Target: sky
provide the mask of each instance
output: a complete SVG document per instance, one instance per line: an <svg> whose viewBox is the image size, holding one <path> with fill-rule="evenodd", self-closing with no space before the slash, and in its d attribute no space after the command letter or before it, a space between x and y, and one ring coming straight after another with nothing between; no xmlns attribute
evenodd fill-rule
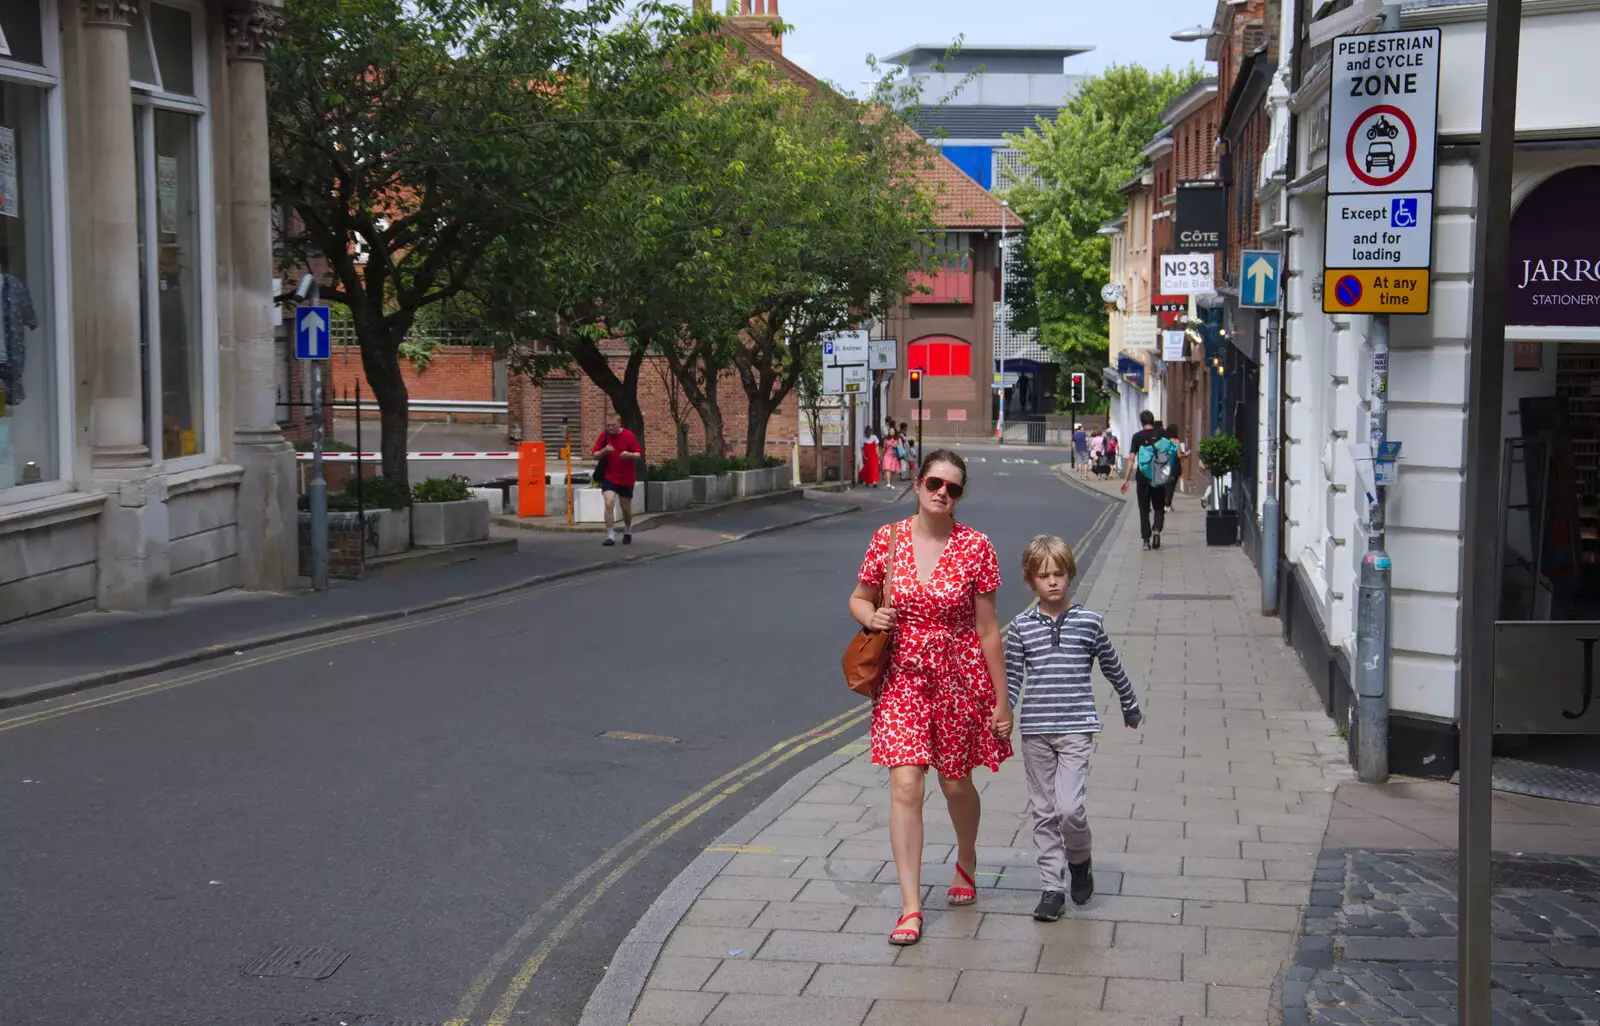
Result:
<svg viewBox="0 0 1600 1026"><path fill-rule="evenodd" d="M850 92L860 92L869 75L866 54L882 57L921 42L947 45L961 35L967 45L988 44L1091 45L1095 50L1066 60L1064 70L1069 73L1094 73L1111 64L1140 63L1153 68L1204 63L1204 42L1180 43L1168 38L1172 32L1199 24L1210 25L1215 9L1215 0L1051 0L1007 5L975 0L780 0L779 15L794 28L784 39L784 54L816 76L834 82Z"/></svg>

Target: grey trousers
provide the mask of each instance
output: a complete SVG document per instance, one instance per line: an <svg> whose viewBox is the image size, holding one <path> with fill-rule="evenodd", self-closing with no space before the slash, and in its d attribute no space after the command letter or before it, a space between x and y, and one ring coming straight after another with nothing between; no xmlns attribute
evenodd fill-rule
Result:
<svg viewBox="0 0 1600 1026"><path fill-rule="evenodd" d="M1042 888L1051 891L1064 891L1064 876L1067 862L1080 863L1091 856L1091 837L1085 805L1093 735L1084 733L1068 734L1026 734L1021 737Z"/></svg>

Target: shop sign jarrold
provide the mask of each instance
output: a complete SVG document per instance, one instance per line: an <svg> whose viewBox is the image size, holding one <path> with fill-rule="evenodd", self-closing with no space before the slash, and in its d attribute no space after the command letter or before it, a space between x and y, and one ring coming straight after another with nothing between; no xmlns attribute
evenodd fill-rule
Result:
<svg viewBox="0 0 1600 1026"><path fill-rule="evenodd" d="M1330 98L1328 188L1325 236L1323 310L1329 313L1424 314L1428 312L1440 48L1439 29L1340 36L1333 41L1333 79Z"/></svg>
<svg viewBox="0 0 1600 1026"><path fill-rule="evenodd" d="M1509 324L1528 326L1600 327L1600 203L1600 166L1584 166L1560 172L1543 182L1519 205L1512 219L1510 237L1510 284L1507 318Z"/></svg>

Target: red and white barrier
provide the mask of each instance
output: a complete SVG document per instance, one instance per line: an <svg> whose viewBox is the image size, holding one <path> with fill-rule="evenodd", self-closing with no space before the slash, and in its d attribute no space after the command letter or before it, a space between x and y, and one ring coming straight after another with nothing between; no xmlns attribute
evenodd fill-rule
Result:
<svg viewBox="0 0 1600 1026"><path fill-rule="evenodd" d="M424 452L409 452L405 455L408 461L442 460L447 461L497 461L516 460L519 454L514 451L490 452L451 452L428 451ZM360 462L380 461L383 455L378 452L329 452L322 454L325 462ZM312 462L313 454L306 452L296 453L296 460L303 462Z"/></svg>

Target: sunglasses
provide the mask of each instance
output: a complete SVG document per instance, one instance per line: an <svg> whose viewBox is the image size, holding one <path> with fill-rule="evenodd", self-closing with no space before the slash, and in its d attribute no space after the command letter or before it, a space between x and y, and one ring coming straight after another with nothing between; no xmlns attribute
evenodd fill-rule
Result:
<svg viewBox="0 0 1600 1026"><path fill-rule="evenodd" d="M946 490L950 499L955 500L961 499L964 493L964 485L958 482L951 481L937 476L929 476L924 479L924 487L929 494L936 493L942 489Z"/></svg>

